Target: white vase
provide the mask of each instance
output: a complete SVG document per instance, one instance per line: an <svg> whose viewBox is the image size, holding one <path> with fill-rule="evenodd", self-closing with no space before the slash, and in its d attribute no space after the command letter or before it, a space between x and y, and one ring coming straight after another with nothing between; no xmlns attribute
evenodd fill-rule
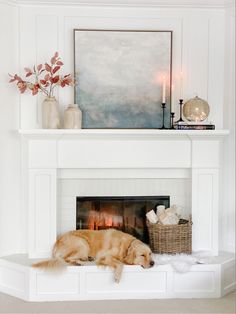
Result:
<svg viewBox="0 0 236 314"><path fill-rule="evenodd" d="M46 97L42 104L42 125L44 129L59 129L60 127L60 118L58 106L58 103L55 97Z"/></svg>
<svg viewBox="0 0 236 314"><path fill-rule="evenodd" d="M81 129L82 125L82 113L77 104L69 104L67 108L64 113L64 128L67 129Z"/></svg>

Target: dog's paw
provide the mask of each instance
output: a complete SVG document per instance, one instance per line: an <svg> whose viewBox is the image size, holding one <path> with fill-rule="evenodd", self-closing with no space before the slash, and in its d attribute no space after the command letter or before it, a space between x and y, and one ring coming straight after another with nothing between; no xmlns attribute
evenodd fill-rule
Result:
<svg viewBox="0 0 236 314"><path fill-rule="evenodd" d="M86 263L80 260L76 260L78 261L75 261L75 265L78 266L82 266Z"/></svg>
<svg viewBox="0 0 236 314"><path fill-rule="evenodd" d="M117 284L120 282L120 275L116 273L115 274L114 279Z"/></svg>
<svg viewBox="0 0 236 314"><path fill-rule="evenodd" d="M92 258L94 257L88 256L88 261L92 262L93 261L96 259Z"/></svg>
<svg viewBox="0 0 236 314"><path fill-rule="evenodd" d="M115 282L118 283L120 282L122 272L123 268L123 265L119 265L116 269L114 275Z"/></svg>

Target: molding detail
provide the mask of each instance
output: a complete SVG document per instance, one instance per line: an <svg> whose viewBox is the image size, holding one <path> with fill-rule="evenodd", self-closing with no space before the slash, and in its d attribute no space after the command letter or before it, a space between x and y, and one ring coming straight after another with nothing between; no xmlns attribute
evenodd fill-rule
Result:
<svg viewBox="0 0 236 314"><path fill-rule="evenodd" d="M169 7L182 8L223 8L234 5L234 1L230 0L207 0L209 1L201 0L146 0L148 1L140 0L47 0L37 0L39 1L33 0L3 0L3 3L18 5L32 5L36 6L40 5L49 6L78 6L76 5L83 6L123 6L127 7L132 6L130 7L137 6L146 7L150 6L157 7L164 7L171 8Z"/></svg>

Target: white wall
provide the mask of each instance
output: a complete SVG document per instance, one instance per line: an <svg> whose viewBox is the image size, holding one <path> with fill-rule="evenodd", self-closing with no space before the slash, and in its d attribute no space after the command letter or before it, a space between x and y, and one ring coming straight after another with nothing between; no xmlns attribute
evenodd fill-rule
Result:
<svg viewBox="0 0 236 314"><path fill-rule="evenodd" d="M182 68L184 75L184 98L188 99L196 93L201 97L209 101L211 108L210 120L214 122L218 128L222 128L223 124L222 114L223 110L223 90L224 78L222 74L224 69L224 9L206 9L174 8L142 7L102 6L98 7L94 6L23 6L20 11L20 31L21 35L20 52L20 67L31 66L36 62L45 62L55 51L59 51L65 62L65 72L73 73L73 28L111 29L173 30L173 83L176 87L173 95L178 113L177 100L179 96L179 76ZM36 128L41 127L41 117L40 110L41 100L25 95L21 99L22 114L21 119L21 128ZM59 100L62 108L73 101L73 89L64 89L59 92Z"/></svg>
<svg viewBox="0 0 236 314"><path fill-rule="evenodd" d="M21 224L21 186L20 182L21 162L21 152L19 136L17 136L18 122L18 96L13 87L8 84L9 78L7 73L14 73L18 68L18 39L17 41L18 32L17 28L18 24L18 9L11 5L0 3L0 36L1 40L0 59L0 148L0 255L5 255L10 253L19 251L22 243L21 238L22 233Z"/></svg>
<svg viewBox="0 0 236 314"><path fill-rule="evenodd" d="M221 246L226 250L235 251L235 3L234 6L227 8L226 13L225 43L225 74L224 119L224 128L229 129L230 133L229 137L226 139L224 147L223 158L224 165L223 198L222 210L223 212L221 216L223 224L222 225L222 241Z"/></svg>

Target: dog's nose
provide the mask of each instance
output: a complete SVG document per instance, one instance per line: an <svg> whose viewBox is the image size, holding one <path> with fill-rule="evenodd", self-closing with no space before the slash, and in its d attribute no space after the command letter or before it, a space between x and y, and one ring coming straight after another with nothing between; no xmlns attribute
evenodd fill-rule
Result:
<svg viewBox="0 0 236 314"><path fill-rule="evenodd" d="M155 262L153 261L150 262L150 267L154 266Z"/></svg>

